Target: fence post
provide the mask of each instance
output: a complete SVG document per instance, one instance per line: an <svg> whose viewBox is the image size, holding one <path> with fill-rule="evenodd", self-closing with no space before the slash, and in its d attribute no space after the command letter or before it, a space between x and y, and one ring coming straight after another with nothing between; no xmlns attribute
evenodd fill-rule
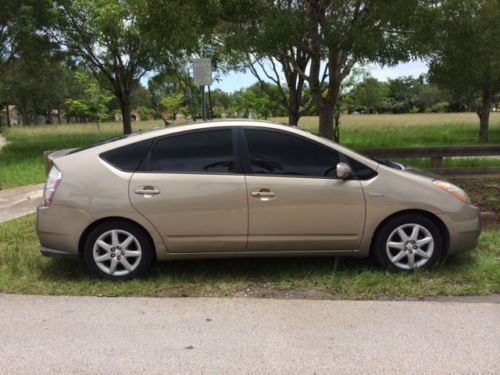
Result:
<svg viewBox="0 0 500 375"><path fill-rule="evenodd" d="M442 168L443 163L442 165L443 157L441 156L432 156L431 159L431 168Z"/></svg>

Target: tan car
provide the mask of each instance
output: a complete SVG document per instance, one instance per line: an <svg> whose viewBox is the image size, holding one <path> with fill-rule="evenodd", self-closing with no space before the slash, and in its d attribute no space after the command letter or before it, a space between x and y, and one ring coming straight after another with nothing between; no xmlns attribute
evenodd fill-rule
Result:
<svg viewBox="0 0 500 375"><path fill-rule="evenodd" d="M115 279L130 278L146 271L154 261L219 257L299 256L373 256L383 267L405 271L421 268L429 268L445 255L475 248L481 228L480 213L463 190L449 183L391 162L370 159L332 142L299 129L265 122L229 120L154 130L132 135L84 149L60 151L52 154L53 164L45 189L43 205L38 208L37 229L43 255L83 258L92 272L102 276Z"/></svg>

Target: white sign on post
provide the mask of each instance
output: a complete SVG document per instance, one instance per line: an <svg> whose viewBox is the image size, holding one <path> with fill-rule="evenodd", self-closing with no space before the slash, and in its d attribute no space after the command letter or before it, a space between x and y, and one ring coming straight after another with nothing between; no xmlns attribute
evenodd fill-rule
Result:
<svg viewBox="0 0 500 375"><path fill-rule="evenodd" d="M211 60L210 58L200 58L193 61L193 76L195 85L200 86L211 85L212 81L212 77Z"/></svg>

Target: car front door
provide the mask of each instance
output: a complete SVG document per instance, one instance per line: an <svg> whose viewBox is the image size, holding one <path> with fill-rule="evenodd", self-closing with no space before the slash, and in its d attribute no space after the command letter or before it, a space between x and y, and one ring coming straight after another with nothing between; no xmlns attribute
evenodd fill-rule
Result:
<svg viewBox="0 0 500 375"><path fill-rule="evenodd" d="M129 195L132 205L156 227L166 243L169 252L179 253L228 252L244 251L247 239L248 217L245 177L238 170L234 148L232 128L218 128L172 134L156 140L140 170L132 176L129 188Z"/></svg>
<svg viewBox="0 0 500 375"><path fill-rule="evenodd" d="M360 182L356 178L345 181L336 177L335 168L341 156L336 150L299 135L272 129L247 128L242 131L242 142L248 153L246 161L248 172L246 177L249 205L249 235L247 251L303 251L350 250L357 249L360 243L364 227L365 217L365 207L364 196Z"/></svg>

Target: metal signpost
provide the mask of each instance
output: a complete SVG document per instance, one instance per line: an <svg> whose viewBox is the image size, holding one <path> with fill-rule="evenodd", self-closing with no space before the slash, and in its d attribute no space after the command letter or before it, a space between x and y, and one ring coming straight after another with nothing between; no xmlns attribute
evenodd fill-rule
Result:
<svg viewBox="0 0 500 375"><path fill-rule="evenodd" d="M207 114L205 102L205 86L211 85L212 81L211 58L200 58L193 61L193 76L195 85L200 86L202 93L202 112L203 120L207 120Z"/></svg>

